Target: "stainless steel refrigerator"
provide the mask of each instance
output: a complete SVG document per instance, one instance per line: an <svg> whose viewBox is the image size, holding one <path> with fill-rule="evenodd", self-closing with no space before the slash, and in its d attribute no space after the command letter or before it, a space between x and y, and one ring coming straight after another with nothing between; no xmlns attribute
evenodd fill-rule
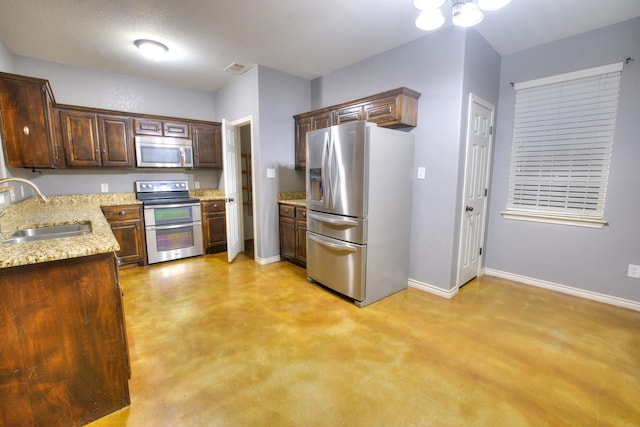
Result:
<svg viewBox="0 0 640 427"><path fill-rule="evenodd" d="M308 278L352 299L356 305L362 307L406 288L408 280L414 142L413 135L400 131L376 127L374 123L352 122L307 133L306 184L307 204L307 274Z"/></svg>

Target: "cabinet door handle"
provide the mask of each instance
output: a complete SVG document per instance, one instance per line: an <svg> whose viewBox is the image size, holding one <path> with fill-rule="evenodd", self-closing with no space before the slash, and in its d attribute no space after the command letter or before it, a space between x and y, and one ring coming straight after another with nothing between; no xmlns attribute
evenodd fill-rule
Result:
<svg viewBox="0 0 640 427"><path fill-rule="evenodd" d="M24 126L22 130L24 135L27 136L30 134L30 130L28 126Z"/></svg>

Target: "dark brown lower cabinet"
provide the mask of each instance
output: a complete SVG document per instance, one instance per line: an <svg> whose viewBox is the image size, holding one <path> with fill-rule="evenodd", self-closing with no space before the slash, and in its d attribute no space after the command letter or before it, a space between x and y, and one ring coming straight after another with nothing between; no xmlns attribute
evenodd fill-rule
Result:
<svg viewBox="0 0 640 427"><path fill-rule="evenodd" d="M280 240L280 256L282 260L289 261L301 266L306 267L306 208L304 207L281 203L279 208Z"/></svg>
<svg viewBox="0 0 640 427"><path fill-rule="evenodd" d="M102 211L110 225L113 233L117 240L120 246L120 250L116 254L119 260L120 265L125 267L130 266L143 266L147 264L145 232L141 205L120 205L118 206L103 206Z"/></svg>
<svg viewBox="0 0 640 427"><path fill-rule="evenodd" d="M211 201L201 201L202 209L202 219L203 233L204 251L208 254L227 251L226 230L226 225L225 204L224 200L215 200Z"/></svg>
<svg viewBox="0 0 640 427"><path fill-rule="evenodd" d="M0 269L0 337L0 426L81 426L130 404L128 384L130 373L121 291L118 280L116 261L112 253Z"/></svg>

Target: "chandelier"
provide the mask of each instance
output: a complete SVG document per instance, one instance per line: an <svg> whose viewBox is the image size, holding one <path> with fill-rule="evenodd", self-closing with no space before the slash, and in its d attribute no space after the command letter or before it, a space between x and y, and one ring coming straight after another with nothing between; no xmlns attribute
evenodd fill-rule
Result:
<svg viewBox="0 0 640 427"><path fill-rule="evenodd" d="M469 27L480 23L484 17L484 11L490 11L499 9L507 5L512 0L451 0L452 22L454 25L462 27ZM445 18L442 8L448 0L413 0L413 4L415 8L421 11L414 24L419 28L426 31L433 31L442 27L445 22Z"/></svg>

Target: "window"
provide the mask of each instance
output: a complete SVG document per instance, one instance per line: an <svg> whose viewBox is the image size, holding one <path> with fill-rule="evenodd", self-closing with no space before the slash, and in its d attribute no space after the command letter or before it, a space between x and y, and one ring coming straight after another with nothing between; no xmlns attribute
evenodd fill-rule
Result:
<svg viewBox="0 0 640 427"><path fill-rule="evenodd" d="M603 227L606 223L603 217L606 191L617 109L620 80L623 64L619 63L515 84L515 108L506 211L502 215L509 218L595 227Z"/></svg>

